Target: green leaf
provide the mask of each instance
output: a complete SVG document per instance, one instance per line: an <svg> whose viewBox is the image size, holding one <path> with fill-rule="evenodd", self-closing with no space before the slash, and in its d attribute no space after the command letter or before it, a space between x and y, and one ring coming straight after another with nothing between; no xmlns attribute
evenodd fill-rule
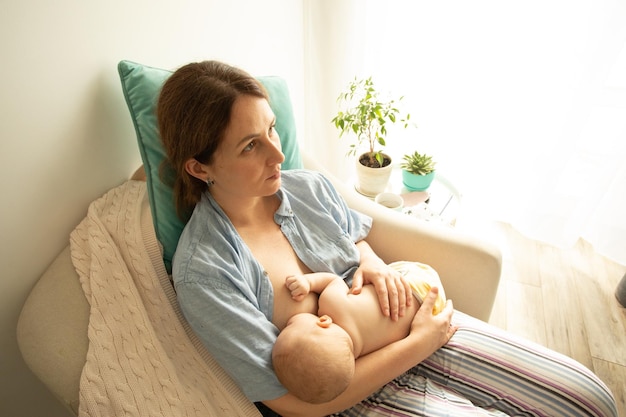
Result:
<svg viewBox="0 0 626 417"><path fill-rule="evenodd" d="M371 157L373 162L375 155L382 158L374 148L377 144L381 146L386 146L385 138L387 134L386 124L402 122L407 128L410 115L406 114L406 120L395 104L404 98L402 97L398 100L393 99L382 101L371 76L364 79L354 78L347 86L346 90L340 93L337 99L339 110L332 122L340 131L340 137L344 134L355 134L356 138L353 150L357 147L367 143L373 153Z"/></svg>

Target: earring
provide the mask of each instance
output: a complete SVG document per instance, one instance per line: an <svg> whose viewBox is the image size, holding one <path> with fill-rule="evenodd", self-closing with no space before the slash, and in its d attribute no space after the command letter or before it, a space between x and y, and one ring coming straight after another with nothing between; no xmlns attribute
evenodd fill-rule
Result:
<svg viewBox="0 0 626 417"><path fill-rule="evenodd" d="M210 179L207 179L206 182L208 187L210 187L215 184L214 180Z"/></svg>

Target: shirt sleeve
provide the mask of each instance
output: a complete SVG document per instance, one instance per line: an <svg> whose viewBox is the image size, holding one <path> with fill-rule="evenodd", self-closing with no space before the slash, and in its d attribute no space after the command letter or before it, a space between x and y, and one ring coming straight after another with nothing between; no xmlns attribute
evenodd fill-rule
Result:
<svg viewBox="0 0 626 417"><path fill-rule="evenodd" d="M233 379L242 390L248 399L254 402L277 398L287 393L286 389L280 384L275 375L271 363L271 352L278 333L277 329L246 296L227 281L219 280L217 285L209 280L188 279L176 285L177 296L184 315L192 328L219 364Z"/></svg>

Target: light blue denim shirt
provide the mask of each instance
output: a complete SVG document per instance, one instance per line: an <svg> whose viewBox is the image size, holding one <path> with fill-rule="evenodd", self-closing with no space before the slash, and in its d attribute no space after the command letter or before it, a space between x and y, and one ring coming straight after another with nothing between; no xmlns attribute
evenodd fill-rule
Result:
<svg viewBox="0 0 626 417"><path fill-rule="evenodd" d="M279 330L271 322L273 311L273 289L264 269L255 259L225 214L209 193L205 193L195 209L181 236L173 261L173 278L180 306L189 324L221 366L228 372L249 399L254 402L275 399L287 393L274 374L270 355ZM355 243L365 238L369 232L372 222L371 218L349 209L328 180L318 173L304 170L282 171L282 186L277 195L282 201L274 217L300 260L314 272L331 272L341 276L349 282L359 263L360 255Z"/></svg>

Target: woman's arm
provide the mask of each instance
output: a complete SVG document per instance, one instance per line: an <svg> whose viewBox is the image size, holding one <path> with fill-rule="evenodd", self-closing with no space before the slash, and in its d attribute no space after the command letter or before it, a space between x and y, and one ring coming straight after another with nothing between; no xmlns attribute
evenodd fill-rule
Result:
<svg viewBox="0 0 626 417"><path fill-rule="evenodd" d="M376 254L365 240L361 240L356 245L360 253L360 264L353 277L353 281L351 289L351 294L359 294L363 284L373 284L377 292L382 313L386 316L390 316L392 320L396 320L400 317L404 316L406 310L406 306L410 306L413 301L413 297L408 283L404 277L397 271L390 267L379 257Z"/></svg>
<svg viewBox="0 0 626 417"><path fill-rule="evenodd" d="M433 289L418 311L412 323L410 334L406 338L357 359L355 374L351 383L347 390L334 400L324 404L314 405L299 400L291 394L287 394L274 400L264 401L266 405L284 417L305 417L322 416L341 411L354 405L366 398L382 386L421 362L446 343L456 331L456 327L450 325L453 309L452 301L448 302L443 312L435 317L431 314L437 294L437 290Z"/></svg>

